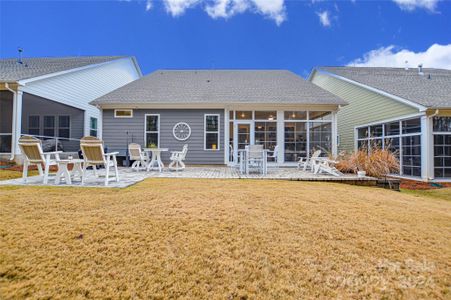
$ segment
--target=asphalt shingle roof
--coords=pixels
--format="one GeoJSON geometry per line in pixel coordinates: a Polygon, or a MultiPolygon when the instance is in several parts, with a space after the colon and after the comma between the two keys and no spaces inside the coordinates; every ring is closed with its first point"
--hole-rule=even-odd
{"type": "Polygon", "coordinates": [[[451,70],[427,68],[423,68],[424,75],[418,75],[418,69],[391,68],[371,67],[320,67],[319,70],[323,70],[372,87],[430,108],[447,108],[451,107],[451,70]]]}
{"type": "Polygon", "coordinates": [[[22,64],[18,63],[16,58],[4,59],[0,59],[0,82],[15,82],[19,80],[27,79],[40,76],[72,69],[86,66],[88,65],[106,62],[122,58],[121,56],[88,56],[84,57],[72,57],[50,58],[22,58],[22,64]]]}
{"type": "Polygon", "coordinates": [[[290,71],[284,70],[158,70],[95,100],[90,104],[145,104],[149,103],[156,104],[187,103],[253,103],[290,104],[329,104],[346,105],[345,101],[305,80],[290,71]]]}

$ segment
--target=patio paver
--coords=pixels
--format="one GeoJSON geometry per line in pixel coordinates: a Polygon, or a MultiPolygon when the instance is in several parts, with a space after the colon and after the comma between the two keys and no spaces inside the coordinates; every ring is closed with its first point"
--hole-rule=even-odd
{"type": "MultiPolygon", "coordinates": [[[[305,172],[296,168],[269,168],[267,175],[252,173],[248,175],[241,174],[237,168],[221,166],[188,166],[184,171],[170,171],[166,169],[161,173],[154,171],[147,172],[143,171],[138,172],[134,171],[130,168],[119,168],[119,172],[120,182],[111,181],[108,186],[112,188],[123,188],[137,183],[147,178],[188,178],[211,179],[255,179],[278,180],[313,181],[356,182],[369,183],[377,181],[372,177],[359,178],[353,174],[345,174],[344,176],[338,177],[322,174],[315,175],[310,172],[305,172]]],[[[27,183],[23,182],[22,178],[0,181],[0,185],[18,185],[43,186],[42,179],[38,176],[28,177],[27,183]]],[[[84,187],[104,187],[104,179],[94,177],[93,172],[89,172],[84,187]]],[[[49,180],[48,186],[76,186],[81,187],[81,180],[73,180],[71,185],[63,183],[56,185],[53,175],[49,180]]],[[[98,171],[101,177],[104,173],[103,170],[98,171]]]]}

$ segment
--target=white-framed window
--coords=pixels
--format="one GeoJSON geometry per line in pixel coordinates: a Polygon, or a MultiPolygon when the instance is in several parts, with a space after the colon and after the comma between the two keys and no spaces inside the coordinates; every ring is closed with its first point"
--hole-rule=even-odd
{"type": "Polygon", "coordinates": [[[56,124],[55,120],[55,116],[44,116],[43,118],[44,122],[43,127],[43,135],[47,137],[54,137],[55,135],[56,124]]]}
{"type": "Polygon", "coordinates": [[[437,116],[433,118],[433,130],[434,152],[434,178],[451,178],[451,117],[441,116],[437,116]]]}
{"type": "Polygon", "coordinates": [[[146,148],[159,147],[160,143],[160,115],[158,114],[146,114],[145,117],[145,144],[146,148]]]}
{"type": "Polygon", "coordinates": [[[98,135],[98,119],[94,117],[90,117],[90,136],[97,137],[98,135]]]}
{"type": "Polygon", "coordinates": [[[204,117],[204,150],[211,150],[215,151],[220,150],[220,115],[218,114],[205,114],[204,117]]]}
{"type": "Polygon", "coordinates": [[[115,109],[114,112],[114,117],[117,118],[132,118],[133,116],[133,110],[131,109],[115,109]]]}
{"type": "Polygon", "coordinates": [[[38,115],[30,115],[28,118],[28,133],[31,135],[40,135],[40,116],[38,115]]]}
{"type": "Polygon", "coordinates": [[[70,138],[70,116],[68,115],[61,115],[63,116],[58,116],[58,137],[66,138],[70,138]]]}

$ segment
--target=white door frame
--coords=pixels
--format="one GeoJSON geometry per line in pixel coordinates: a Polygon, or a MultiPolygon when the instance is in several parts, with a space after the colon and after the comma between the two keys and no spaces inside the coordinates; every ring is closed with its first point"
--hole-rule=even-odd
{"type": "Polygon", "coordinates": [[[234,120],[233,133],[233,146],[234,159],[237,160],[233,163],[238,163],[237,159],[238,157],[238,125],[244,124],[245,125],[249,125],[250,127],[250,139],[249,143],[250,145],[254,145],[255,141],[255,122],[252,120],[234,120]]]}

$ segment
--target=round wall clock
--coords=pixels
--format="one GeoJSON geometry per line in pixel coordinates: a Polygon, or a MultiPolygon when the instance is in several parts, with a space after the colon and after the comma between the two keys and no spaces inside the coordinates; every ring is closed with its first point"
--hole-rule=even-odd
{"type": "Polygon", "coordinates": [[[176,139],[180,141],[184,141],[188,139],[190,137],[191,133],[191,129],[189,125],[187,123],[183,122],[178,122],[180,123],[175,124],[173,128],[173,135],[176,139]]]}

